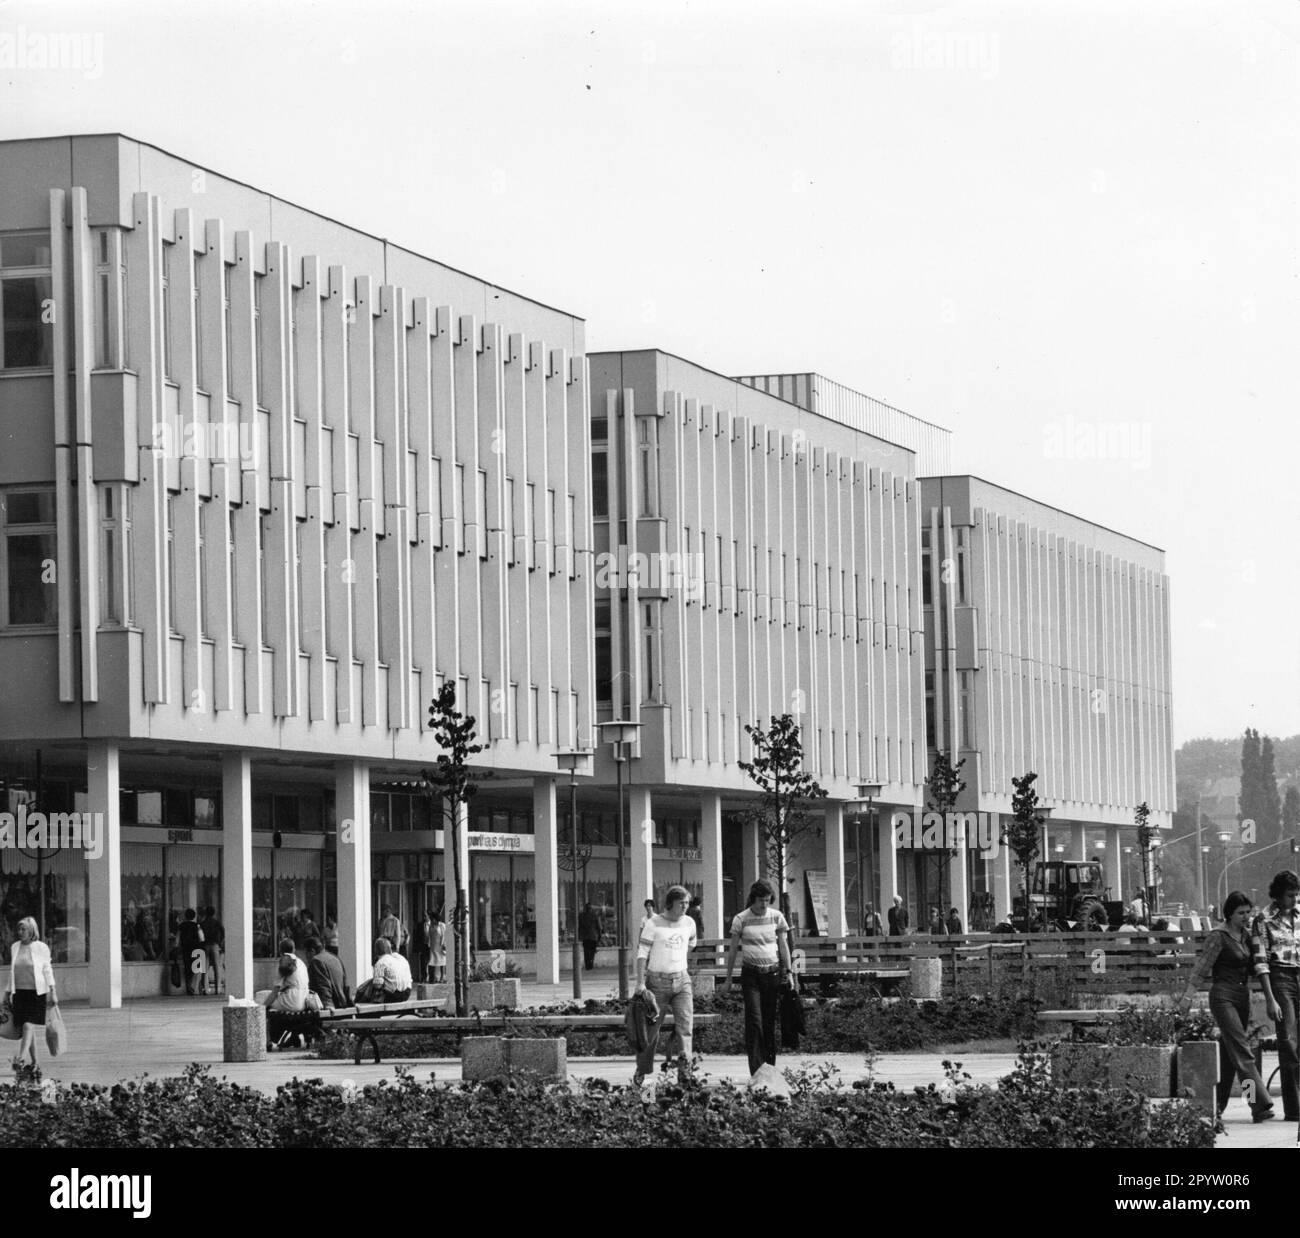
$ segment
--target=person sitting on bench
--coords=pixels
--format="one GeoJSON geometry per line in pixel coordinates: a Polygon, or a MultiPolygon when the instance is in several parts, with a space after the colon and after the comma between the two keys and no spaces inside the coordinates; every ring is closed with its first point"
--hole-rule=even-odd
{"type": "Polygon", "coordinates": [[[372,999],[388,1003],[404,1002],[410,999],[412,986],[412,975],[409,964],[403,956],[393,951],[387,938],[381,936],[375,942],[376,958],[372,980],[372,999]]]}

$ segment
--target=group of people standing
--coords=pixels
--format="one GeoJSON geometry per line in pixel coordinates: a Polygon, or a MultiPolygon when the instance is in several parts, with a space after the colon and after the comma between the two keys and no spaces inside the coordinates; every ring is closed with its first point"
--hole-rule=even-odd
{"type": "Polygon", "coordinates": [[[440,911],[427,908],[417,926],[413,941],[399,917],[394,914],[390,906],[385,905],[380,909],[379,938],[387,942],[391,952],[404,958],[413,966],[412,970],[422,983],[440,983],[446,978],[446,926],[440,911]]]}
{"type": "Polygon", "coordinates": [[[1300,1123],[1300,926],[1297,922],[1297,900],[1300,895],[1300,876],[1287,869],[1274,876],[1268,891],[1271,902],[1256,916],[1251,898],[1242,891],[1229,892],[1223,907],[1223,926],[1211,932],[1179,1005],[1188,1008],[1195,987],[1209,980],[1209,1007],[1220,1032],[1220,1068],[1216,1111],[1220,1118],[1231,1096],[1235,1077],[1240,1079],[1255,1123],[1274,1118],[1274,1106],[1261,1077],[1250,1040],[1250,979],[1256,977],[1264,994],[1267,1012],[1276,1027],[1284,1120],[1300,1123]]]}

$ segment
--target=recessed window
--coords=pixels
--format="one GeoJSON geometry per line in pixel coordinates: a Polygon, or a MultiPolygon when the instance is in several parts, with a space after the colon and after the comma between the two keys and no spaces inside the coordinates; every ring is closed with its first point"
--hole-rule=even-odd
{"type": "Polygon", "coordinates": [[[53,340],[54,306],[51,275],[50,237],[47,231],[4,234],[0,238],[0,368],[8,370],[51,367],[53,363],[53,340]]]}
{"type": "Polygon", "coordinates": [[[3,527],[0,549],[3,553],[5,623],[9,626],[57,626],[55,499],[53,490],[35,491],[12,491],[5,494],[0,510],[3,527]]]}

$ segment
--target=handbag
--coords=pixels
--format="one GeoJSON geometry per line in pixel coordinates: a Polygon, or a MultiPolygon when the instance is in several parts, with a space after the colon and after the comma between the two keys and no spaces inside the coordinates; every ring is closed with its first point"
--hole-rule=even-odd
{"type": "Polygon", "coordinates": [[[55,1058],[67,1050],[67,1034],[65,1025],[58,1007],[52,1005],[47,1012],[46,1025],[46,1041],[48,1050],[55,1058]]]}
{"type": "Polygon", "coordinates": [[[0,1009],[0,1039],[17,1040],[21,1038],[21,1030],[14,1018],[10,998],[6,996],[0,1009]]]}

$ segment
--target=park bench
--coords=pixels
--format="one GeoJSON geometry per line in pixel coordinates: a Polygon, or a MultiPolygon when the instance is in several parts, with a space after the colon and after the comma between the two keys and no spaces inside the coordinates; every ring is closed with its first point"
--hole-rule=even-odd
{"type": "MultiPolygon", "coordinates": [[[[910,979],[910,967],[877,956],[872,939],[796,938],[792,944],[792,967],[802,984],[815,980],[824,995],[832,995],[842,980],[874,985],[883,994],[894,994],[899,983],[910,979]]],[[[713,976],[716,982],[726,978],[725,960],[729,941],[702,942],[696,949],[697,974],[713,976]]],[[[732,979],[739,982],[741,968],[738,957],[732,979]]]]}
{"type": "Polygon", "coordinates": [[[309,1041],[322,1032],[343,1025],[352,1026],[357,1020],[366,1018],[391,1019],[409,1014],[423,1019],[442,1010],[446,1003],[442,1000],[414,999],[399,1003],[362,1003],[349,1007],[293,1013],[273,1012],[278,1030],[275,1044],[281,1044],[300,1036],[309,1041]]]}
{"type": "MultiPolygon", "coordinates": [[[[494,1013],[463,1017],[411,1018],[397,1017],[385,1018],[363,1017],[339,1022],[337,1030],[354,1036],[354,1063],[360,1066],[367,1043],[372,1047],[374,1065],[381,1062],[379,1040],[388,1036],[440,1034],[447,1032],[548,1031],[597,1031],[622,1030],[625,1025],[624,1014],[576,1015],[523,1015],[494,1013]]],[[[716,1022],[719,1016],[711,1013],[696,1013],[693,1021],[696,1029],[716,1022]]],[[[660,1027],[671,1029],[675,1023],[670,1012],[660,1027]]]]}

